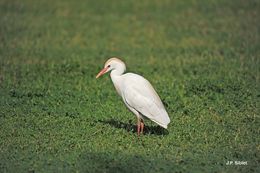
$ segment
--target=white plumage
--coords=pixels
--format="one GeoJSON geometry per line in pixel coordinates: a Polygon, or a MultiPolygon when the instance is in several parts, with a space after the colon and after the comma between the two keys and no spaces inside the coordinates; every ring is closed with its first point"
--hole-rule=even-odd
{"type": "Polygon", "coordinates": [[[137,131],[139,136],[141,129],[142,134],[144,126],[143,119],[147,118],[153,121],[164,128],[166,128],[170,121],[169,117],[160,98],[148,80],[139,75],[132,73],[128,73],[124,74],[126,67],[124,63],[120,59],[116,58],[110,58],[105,64],[104,69],[100,71],[100,73],[95,77],[97,78],[107,72],[111,71],[110,75],[114,85],[118,93],[122,98],[127,107],[137,116],[137,131]]]}

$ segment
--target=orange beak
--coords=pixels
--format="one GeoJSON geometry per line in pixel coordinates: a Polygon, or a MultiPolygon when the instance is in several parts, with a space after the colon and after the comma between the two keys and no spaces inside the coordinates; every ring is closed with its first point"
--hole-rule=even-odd
{"type": "Polygon", "coordinates": [[[109,67],[106,67],[100,71],[97,75],[96,78],[98,78],[107,72],[108,68],[109,67]]]}

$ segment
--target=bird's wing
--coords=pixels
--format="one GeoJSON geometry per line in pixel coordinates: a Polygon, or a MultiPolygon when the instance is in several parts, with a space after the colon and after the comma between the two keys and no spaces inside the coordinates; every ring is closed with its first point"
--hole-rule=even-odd
{"type": "Polygon", "coordinates": [[[166,111],[158,95],[152,86],[147,80],[142,77],[138,75],[132,75],[132,77],[131,78],[127,78],[124,88],[123,94],[127,104],[148,118],[157,123],[165,128],[167,128],[167,126],[170,121],[170,120],[166,111]]]}

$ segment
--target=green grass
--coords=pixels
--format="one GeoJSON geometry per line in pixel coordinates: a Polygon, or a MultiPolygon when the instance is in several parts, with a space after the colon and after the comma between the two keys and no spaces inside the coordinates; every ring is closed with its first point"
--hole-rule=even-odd
{"type": "Polygon", "coordinates": [[[200,1],[186,0],[164,1],[148,0],[140,1],[129,0],[121,1],[111,0],[79,1],[75,2],[67,0],[53,1],[48,0],[36,1],[0,0],[0,7],[0,172],[157,172],[259,172],[260,152],[259,104],[260,98],[260,47],[259,30],[260,3],[256,0],[204,0],[200,1]],[[95,76],[102,67],[105,61],[112,56],[119,56],[127,63],[127,70],[140,74],[150,80],[162,99],[171,119],[168,132],[161,129],[154,123],[147,121],[145,135],[137,137],[135,128],[136,118],[125,106],[116,92],[108,75],[96,80],[95,76]],[[225,165],[227,161],[248,161],[246,166],[225,165]]]}

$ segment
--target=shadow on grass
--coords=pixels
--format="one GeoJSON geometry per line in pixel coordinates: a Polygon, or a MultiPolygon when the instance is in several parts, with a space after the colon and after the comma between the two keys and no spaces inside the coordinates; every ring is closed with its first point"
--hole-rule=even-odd
{"type": "MultiPolygon", "coordinates": [[[[137,126],[138,125],[134,124],[130,119],[128,123],[126,123],[119,121],[111,119],[109,120],[98,120],[98,122],[103,124],[107,124],[116,128],[120,129],[124,129],[129,132],[132,132],[137,133],[137,126]]],[[[145,125],[144,130],[144,135],[146,134],[163,135],[167,135],[169,134],[168,130],[165,129],[159,126],[151,126],[145,125]]]]}
{"type": "Polygon", "coordinates": [[[85,152],[87,153],[82,153],[77,162],[76,168],[82,172],[102,172],[113,173],[122,172],[126,173],[143,172],[166,172],[185,171],[181,166],[177,164],[172,161],[169,161],[162,158],[149,158],[138,155],[127,155],[120,153],[91,153],[85,152]]]}

